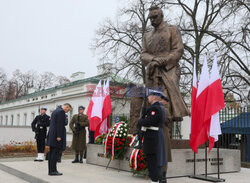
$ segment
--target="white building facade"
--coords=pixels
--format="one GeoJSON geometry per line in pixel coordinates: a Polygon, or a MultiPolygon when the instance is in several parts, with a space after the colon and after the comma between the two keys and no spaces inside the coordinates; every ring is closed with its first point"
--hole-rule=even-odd
{"type": "MultiPolygon", "coordinates": [[[[68,114],[69,120],[70,121],[73,115],[78,113],[78,107],[81,105],[86,107],[85,112],[87,111],[88,105],[91,99],[91,93],[101,78],[102,79],[106,79],[100,75],[93,77],[83,79],[85,73],[80,72],[73,74],[72,82],[51,88],[36,92],[31,93],[23,97],[18,98],[14,100],[4,102],[0,104],[0,144],[8,143],[13,140],[14,141],[25,141],[34,140],[34,134],[31,129],[31,124],[35,116],[39,114],[39,108],[44,105],[47,109],[47,114],[50,115],[56,107],[65,103],[70,103],[73,108],[68,114]]],[[[112,100],[113,115],[125,115],[129,114],[130,102],[123,98],[121,99],[112,100]]],[[[67,125],[68,136],[67,141],[71,141],[72,139],[71,135],[72,135],[71,131],[67,125]]],[[[112,87],[112,81],[111,84],[112,87]]]]}

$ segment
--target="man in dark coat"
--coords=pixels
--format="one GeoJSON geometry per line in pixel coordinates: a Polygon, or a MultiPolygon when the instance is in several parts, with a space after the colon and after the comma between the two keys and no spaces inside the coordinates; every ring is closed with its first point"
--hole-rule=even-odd
{"type": "Polygon", "coordinates": [[[46,113],[47,109],[46,107],[42,107],[40,110],[40,112],[41,114],[36,116],[32,123],[31,122],[32,131],[35,132],[35,137],[37,144],[37,149],[38,153],[37,158],[33,161],[43,161],[44,159],[45,141],[47,134],[47,128],[50,124],[50,115],[49,117],[46,113]]]}
{"type": "Polygon", "coordinates": [[[61,106],[60,106],[52,113],[50,127],[48,134],[48,140],[47,145],[50,146],[50,151],[48,159],[48,163],[49,175],[62,175],[62,173],[59,173],[56,166],[60,151],[64,148],[64,143],[62,142],[66,141],[66,132],[65,128],[66,114],[64,113],[68,113],[72,108],[70,104],[68,103],[66,103],[61,106]]]}
{"type": "Polygon", "coordinates": [[[164,97],[162,92],[155,90],[149,90],[148,97],[148,101],[151,105],[147,110],[145,118],[143,118],[139,119],[138,125],[144,133],[143,150],[143,151],[146,155],[148,166],[149,176],[153,182],[163,181],[162,178],[163,170],[162,168],[167,165],[166,159],[165,142],[164,134],[163,129],[164,122],[166,121],[166,112],[163,105],[162,100],[163,99],[167,101],[168,100],[164,97]]]}
{"type": "Polygon", "coordinates": [[[60,150],[58,160],[58,161],[56,162],[61,163],[62,153],[62,152],[66,150],[66,127],[68,124],[68,116],[66,113],[65,118],[66,116],[65,120],[66,118],[65,122],[65,126],[64,130],[65,132],[64,133],[65,135],[62,142],[63,142],[63,148],[60,150]]]}
{"type": "Polygon", "coordinates": [[[71,162],[74,163],[83,163],[83,153],[86,149],[86,132],[85,127],[89,127],[89,123],[88,116],[84,114],[85,107],[81,106],[79,106],[78,110],[78,114],[75,114],[72,119],[69,126],[73,132],[72,149],[76,150],[75,151],[75,160],[71,162]],[[80,161],[79,158],[79,153],[80,155],[80,161]]]}

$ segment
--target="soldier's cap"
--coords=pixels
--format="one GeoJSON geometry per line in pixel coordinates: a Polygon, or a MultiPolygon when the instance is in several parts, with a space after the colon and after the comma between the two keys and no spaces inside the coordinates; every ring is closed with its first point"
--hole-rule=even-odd
{"type": "Polygon", "coordinates": [[[78,109],[81,110],[79,109],[84,110],[85,110],[85,107],[81,106],[79,106],[78,109]]]}
{"type": "Polygon", "coordinates": [[[149,89],[148,92],[147,96],[153,95],[157,96],[161,98],[167,102],[169,101],[163,94],[163,92],[157,90],[149,89]]]}
{"type": "Polygon", "coordinates": [[[47,112],[47,108],[43,106],[44,107],[39,108],[42,110],[46,110],[47,112]]]}

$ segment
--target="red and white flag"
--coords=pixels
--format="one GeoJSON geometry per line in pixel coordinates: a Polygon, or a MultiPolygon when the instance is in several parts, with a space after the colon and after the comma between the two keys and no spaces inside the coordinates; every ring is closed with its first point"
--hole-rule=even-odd
{"type": "Polygon", "coordinates": [[[194,107],[192,117],[191,135],[190,144],[190,145],[192,149],[195,153],[198,153],[198,148],[201,144],[205,143],[208,139],[208,135],[206,125],[205,126],[206,106],[208,93],[209,83],[209,73],[207,63],[207,58],[205,57],[200,78],[200,82],[199,80],[198,86],[195,104],[192,108],[194,107]]]}
{"type": "Polygon", "coordinates": [[[102,119],[103,100],[104,101],[103,93],[102,80],[100,80],[93,94],[90,102],[88,107],[87,114],[87,115],[89,119],[90,124],[89,129],[91,131],[95,131],[97,127],[102,121],[103,117],[102,119]]]}
{"type": "Polygon", "coordinates": [[[206,105],[206,111],[205,120],[207,124],[206,124],[208,129],[207,130],[209,133],[209,153],[214,146],[214,142],[218,141],[218,137],[221,133],[221,130],[219,118],[219,111],[225,107],[224,98],[219,72],[217,64],[217,55],[215,54],[210,76],[209,81],[208,99],[206,105]]]}
{"type": "Polygon", "coordinates": [[[192,90],[192,94],[191,109],[191,122],[190,129],[190,133],[191,135],[192,124],[195,124],[194,119],[194,112],[196,100],[197,91],[198,87],[198,84],[196,72],[196,61],[194,57],[193,70],[193,75],[192,90]]]}
{"type": "Polygon", "coordinates": [[[110,127],[110,116],[112,112],[112,108],[110,96],[110,89],[109,82],[110,84],[110,79],[108,78],[104,85],[103,90],[103,100],[102,117],[102,121],[97,127],[95,133],[95,137],[99,135],[106,134],[110,127]]]}

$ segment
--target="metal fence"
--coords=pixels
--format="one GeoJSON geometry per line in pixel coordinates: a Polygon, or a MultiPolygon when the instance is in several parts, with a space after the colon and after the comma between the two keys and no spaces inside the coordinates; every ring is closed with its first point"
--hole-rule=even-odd
{"type": "MultiPolygon", "coordinates": [[[[221,125],[222,135],[219,136],[219,141],[215,146],[219,145],[220,148],[233,149],[239,149],[241,152],[241,160],[244,162],[250,162],[250,106],[245,107],[233,108],[227,107],[220,111],[220,121],[221,125]]],[[[173,122],[170,127],[171,131],[171,139],[182,139],[183,134],[181,134],[181,122],[173,122]]],[[[120,115],[113,114],[111,118],[111,123],[114,124],[116,120],[117,116],[121,116],[126,117],[129,121],[129,114],[118,114],[120,115]]]]}
{"type": "Polygon", "coordinates": [[[232,149],[239,149],[241,152],[241,160],[244,162],[250,162],[250,107],[248,106],[249,107],[231,108],[224,108],[224,109],[220,111],[220,118],[222,133],[219,138],[219,144],[218,144],[221,148],[232,149]]]}

